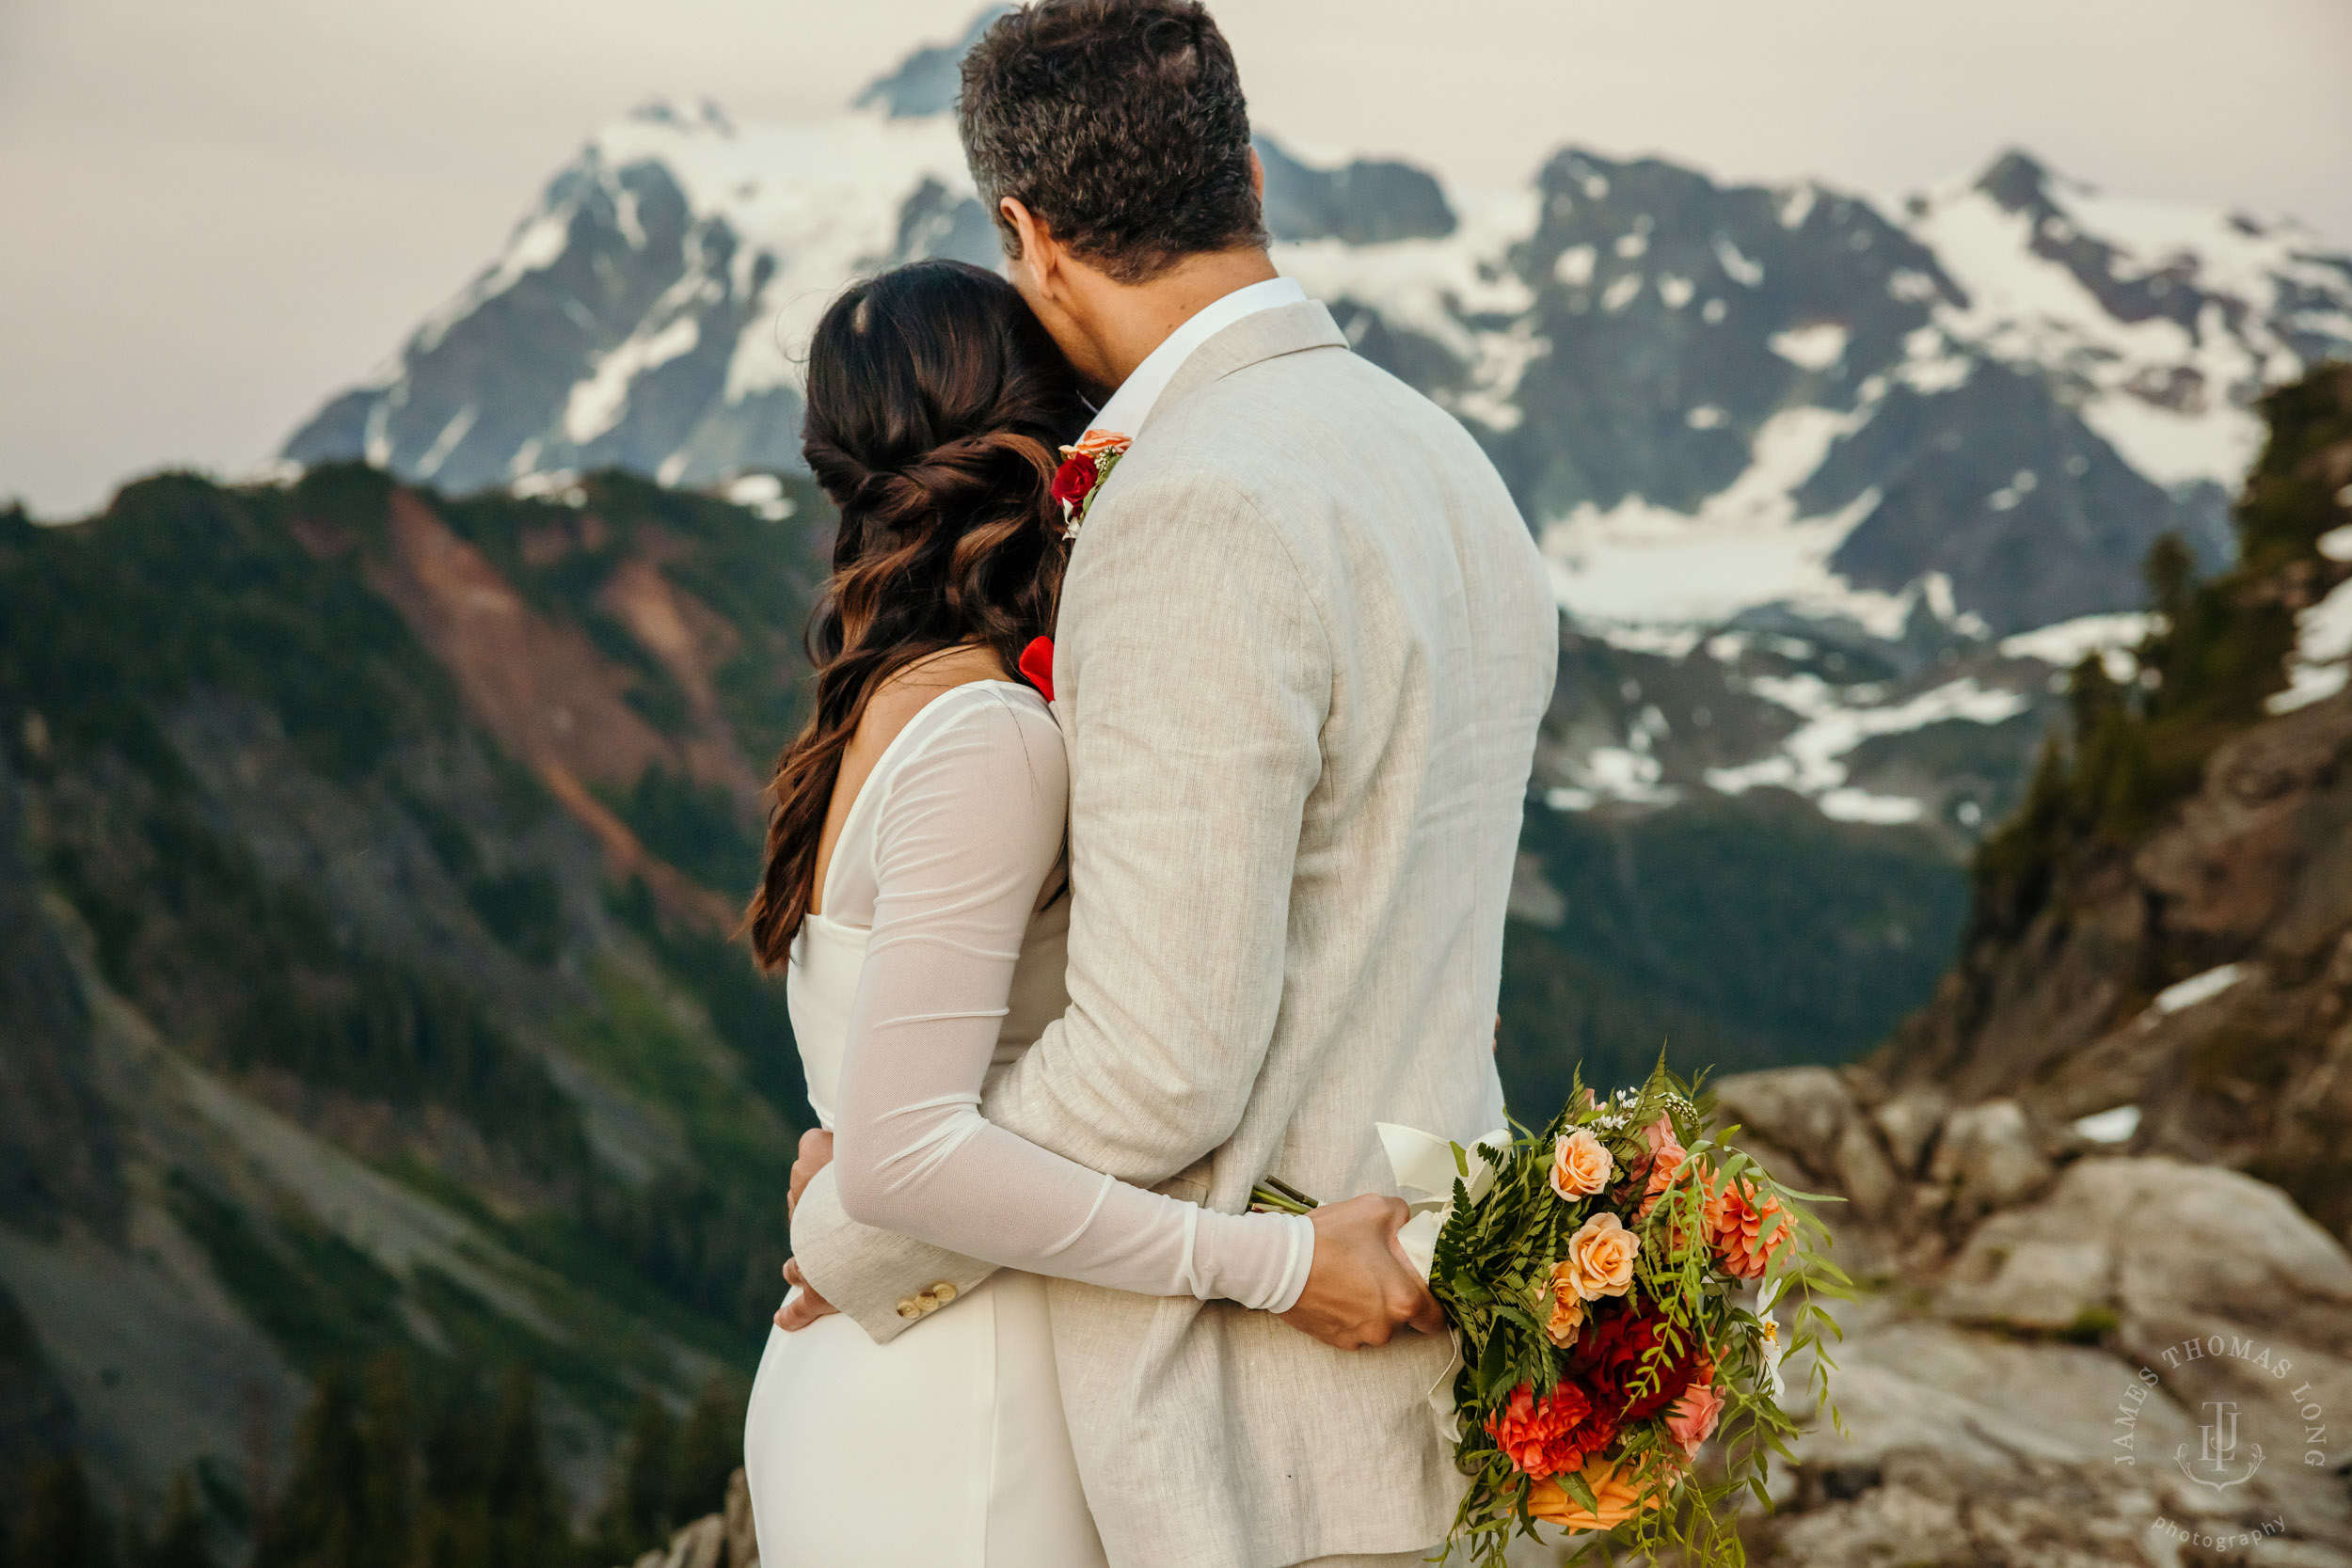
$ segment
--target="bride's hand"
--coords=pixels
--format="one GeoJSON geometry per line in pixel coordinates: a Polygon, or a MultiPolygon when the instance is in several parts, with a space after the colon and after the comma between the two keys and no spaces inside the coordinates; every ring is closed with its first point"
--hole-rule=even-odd
{"type": "Polygon", "coordinates": [[[798,1155],[789,1171],[787,1196],[787,1219],[793,1214],[808,1184],[819,1171],[832,1162],[834,1155],[834,1132],[821,1129],[813,1129],[803,1133],[799,1143],[798,1155]]]}
{"type": "Polygon", "coordinates": [[[795,1291],[773,1315],[772,1320],[776,1327],[787,1332],[796,1331],[838,1310],[810,1286],[797,1260],[791,1259],[783,1265],[783,1277],[795,1291]]]}

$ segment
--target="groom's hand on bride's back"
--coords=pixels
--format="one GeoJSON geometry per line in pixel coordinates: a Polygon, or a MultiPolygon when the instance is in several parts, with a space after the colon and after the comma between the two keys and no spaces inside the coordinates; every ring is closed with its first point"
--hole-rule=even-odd
{"type": "Polygon", "coordinates": [[[1426,1333],[1438,1333],[1445,1327],[1439,1307],[1396,1242],[1396,1233],[1410,1216],[1406,1205],[1399,1198],[1368,1195],[1317,1208],[1309,1215],[1315,1231],[1315,1248],[1307,1285],[1294,1307],[1280,1317],[1293,1327],[1336,1348],[1350,1350],[1385,1345],[1401,1325],[1426,1333]]]}

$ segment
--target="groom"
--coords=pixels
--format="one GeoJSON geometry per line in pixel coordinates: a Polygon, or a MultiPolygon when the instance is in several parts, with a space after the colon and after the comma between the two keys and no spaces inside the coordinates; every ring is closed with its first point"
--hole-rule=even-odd
{"type": "MultiPolygon", "coordinates": [[[[1229,45],[1196,0],[1042,0],[1000,18],[963,61],[960,126],[976,183],[997,218],[1011,277],[1083,377],[1110,392],[1093,429],[1134,439],[1082,517],[1062,598],[1052,683],[1072,768],[1070,1009],[987,1093],[990,1119],[1095,1169],[1233,1212],[1269,1173],[1323,1197],[1394,1190],[1374,1123],[1393,1120],[1467,1142],[1502,1121],[1491,1048],[1505,906],[1534,744],[1556,667],[1556,617],[1543,564],[1499,476],[1455,420],[1350,352],[1345,335],[1269,261],[1245,102],[1229,45]]],[[[1088,1497],[1113,1563],[1209,1568],[1416,1562],[1446,1535],[1461,1488],[1426,1402],[1450,1358],[1438,1319],[1391,1243],[1404,1206],[1377,1198],[1318,1210],[1303,1289],[1282,1321],[1220,1302],[1145,1298],[1056,1279],[1051,1296],[1060,1381],[1088,1497]]],[[[792,1322],[832,1305],[885,1341],[987,1276],[991,1266],[848,1221],[827,1171],[811,1182],[792,1222],[797,1271],[813,1291],[792,1322]]],[[[910,1411],[910,1464],[920,1470],[921,1411],[910,1411]]]]}

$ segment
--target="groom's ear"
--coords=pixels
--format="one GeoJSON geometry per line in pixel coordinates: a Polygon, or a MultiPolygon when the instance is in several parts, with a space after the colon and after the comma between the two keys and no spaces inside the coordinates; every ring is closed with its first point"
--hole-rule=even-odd
{"type": "Polygon", "coordinates": [[[1069,259],[1067,249],[1022,201],[1009,197],[999,200],[1002,226],[1010,243],[1008,259],[1010,270],[1025,272],[1037,293],[1049,300],[1057,300],[1067,287],[1064,274],[1069,259]]]}
{"type": "Polygon", "coordinates": [[[1249,151],[1250,177],[1253,193],[1263,207],[1265,174],[1263,164],[1254,145],[1249,151]]]}

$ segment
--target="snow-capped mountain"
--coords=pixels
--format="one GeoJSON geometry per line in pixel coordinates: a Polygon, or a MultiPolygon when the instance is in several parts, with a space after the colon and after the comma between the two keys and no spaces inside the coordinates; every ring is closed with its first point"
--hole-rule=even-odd
{"type": "MultiPolygon", "coordinates": [[[[2316,358],[2352,353],[2352,261],[2295,225],[2108,196],[2059,177],[2020,151],[1892,213],[1818,182],[1736,186],[1668,162],[1563,150],[1519,191],[1453,191],[1404,163],[1317,166],[1262,137],[1278,263],[1331,305],[1359,350],[1453,409],[1487,445],[1540,537],[1573,631],[1545,781],[1560,810],[1783,788],[1848,821],[1939,823],[1963,839],[2001,807],[2041,726],[2054,666],[2136,640],[2146,546],[2174,530],[2215,563],[2228,551],[2227,504],[2259,438],[2253,397],[2316,358]]],[[[296,462],[357,456],[458,492],[614,465],[698,487],[798,464],[798,349],[831,293],[856,273],[925,255],[996,260],[946,112],[959,44],[919,52],[837,118],[805,125],[737,125],[714,106],[648,105],[597,133],[518,226],[504,253],[412,337],[382,377],[330,401],[287,445],[296,462]]]]}

